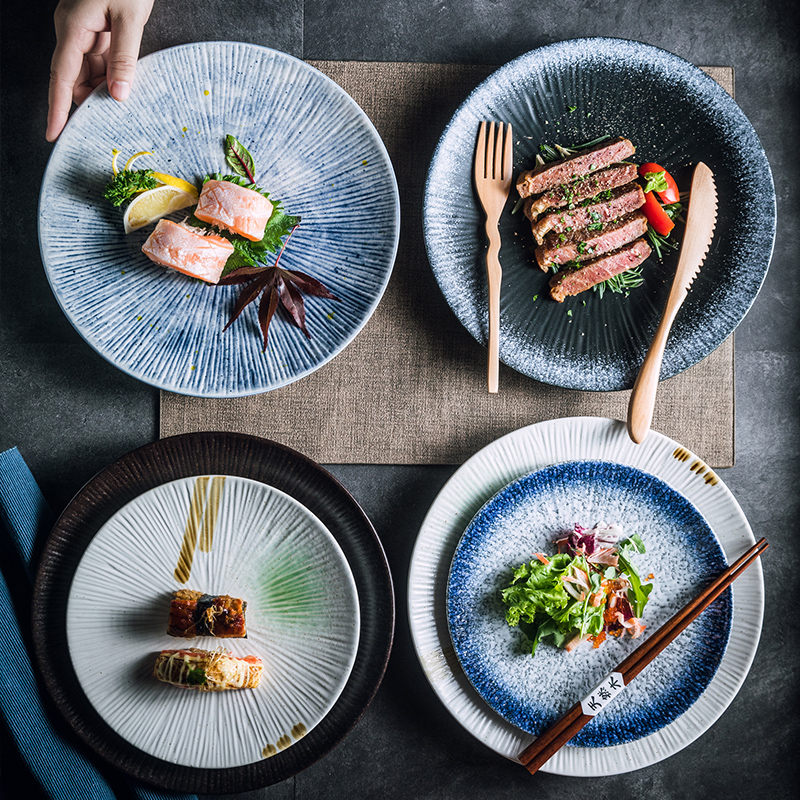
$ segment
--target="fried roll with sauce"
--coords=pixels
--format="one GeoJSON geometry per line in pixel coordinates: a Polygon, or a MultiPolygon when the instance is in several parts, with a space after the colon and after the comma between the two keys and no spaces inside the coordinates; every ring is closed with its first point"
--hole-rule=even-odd
{"type": "Polygon", "coordinates": [[[152,675],[159,680],[181,688],[195,689],[202,692],[209,692],[253,688],[258,687],[263,667],[261,659],[252,655],[237,657],[222,650],[208,651],[196,648],[178,650],[164,650],[157,657],[152,675]]]}

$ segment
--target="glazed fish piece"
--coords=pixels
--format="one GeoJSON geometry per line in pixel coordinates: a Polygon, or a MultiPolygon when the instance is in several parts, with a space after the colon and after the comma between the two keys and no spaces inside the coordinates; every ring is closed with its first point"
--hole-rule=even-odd
{"type": "Polygon", "coordinates": [[[174,593],[170,606],[167,633],[173,637],[192,638],[199,636],[212,636],[220,638],[246,638],[245,618],[246,604],[243,600],[225,595],[215,596],[187,589],[180,589],[174,593]]]}
{"type": "Polygon", "coordinates": [[[571,262],[582,262],[619,248],[646,234],[648,226],[647,219],[642,212],[637,211],[600,226],[595,230],[586,229],[559,234],[549,233],[545,238],[544,244],[536,249],[535,257],[542,270],[546,271],[553,266],[558,266],[571,262]]]}
{"type": "Polygon", "coordinates": [[[638,240],[613,252],[583,263],[577,268],[560,271],[549,281],[551,298],[562,303],[565,297],[578,294],[607,279],[639,265],[650,255],[651,249],[644,239],[638,240]]]}
{"type": "Polygon", "coordinates": [[[533,170],[523,172],[518,177],[516,186],[521,198],[541,193],[559,185],[571,183],[594,172],[605,168],[612,164],[626,160],[635,153],[635,148],[630,140],[620,137],[613,140],[604,142],[594,147],[582,150],[570,157],[538,166],[533,170]]]}
{"type": "Polygon", "coordinates": [[[234,251],[233,245],[222,237],[215,234],[208,233],[184,224],[162,219],[143,245],[142,251],[154,262],[211,284],[218,283],[227,260],[234,251]]]}
{"type": "Polygon", "coordinates": [[[253,241],[259,241],[264,237],[265,227],[272,213],[273,205],[266,197],[254,190],[228,181],[209,180],[204,183],[195,212],[197,219],[230,231],[253,241]]]}
{"type": "Polygon", "coordinates": [[[157,657],[154,667],[153,676],[159,680],[181,688],[195,689],[201,692],[211,692],[258,687],[264,663],[258,657],[250,655],[237,657],[222,650],[208,651],[196,648],[175,650],[163,650],[157,657]]]}

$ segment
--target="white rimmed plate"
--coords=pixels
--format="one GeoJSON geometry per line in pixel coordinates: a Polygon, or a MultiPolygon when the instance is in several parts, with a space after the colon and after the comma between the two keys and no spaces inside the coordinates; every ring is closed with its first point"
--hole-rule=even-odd
{"type": "MultiPolygon", "coordinates": [[[[728,561],[737,557],[754,542],[752,531],[736,500],[718,476],[696,456],[672,440],[651,430],[644,444],[636,445],[629,439],[624,423],[613,420],[589,417],[563,419],[535,424],[504,436],[477,453],[454,474],[436,498],[423,523],[413,552],[409,578],[409,619],[416,652],[431,686],[455,719],[484,744],[513,761],[534,738],[506,721],[485,703],[462,672],[451,643],[447,621],[446,598],[447,578],[453,553],[467,525],[484,503],[515,478],[546,466],[566,461],[600,459],[634,467],[657,477],[688,499],[702,514],[717,537],[728,561]]],[[[662,729],[640,740],[615,746],[594,748],[564,747],[543,768],[557,774],[587,776],[622,773],[653,764],[681,750],[709,729],[732,701],[745,678],[755,655],[763,617],[763,580],[760,565],[753,566],[733,586],[734,615],[728,647],[716,673],[703,695],[680,717],[662,729]]]]}
{"type": "Polygon", "coordinates": [[[284,53],[251,44],[206,41],[172,48],[146,56],[139,63],[133,93],[125,103],[116,103],[103,85],[75,111],[53,150],[42,183],[39,208],[39,234],[42,259],[56,299],[75,328],[97,352],[126,373],[158,388],[189,395],[208,397],[252,395],[286,385],[322,366],[352,341],[377,307],[390,277],[399,238],[399,196],[391,162],[377,131],[362,110],[339,86],[316,69],[284,53]],[[228,173],[223,147],[225,134],[233,134],[249,149],[256,163],[256,181],[302,221],[282,257],[280,266],[309,273],[323,282],[342,302],[310,297],[305,303],[310,340],[278,313],[270,326],[270,348],[263,354],[255,303],[223,334],[240,287],[211,287],[154,264],[140,252],[151,227],[124,235],[121,212],[102,198],[103,187],[111,176],[111,148],[121,150],[123,160],[141,149],[155,151],[136,164],[198,183],[210,172],[228,173]]]}
{"type": "Polygon", "coordinates": [[[195,476],[160,485],[125,505],[97,532],[76,569],[67,604],[67,642],[76,675],[91,704],[110,727],[141,751],[175,764],[208,769],[236,767],[256,762],[290,746],[315,727],[339,697],[353,666],[359,639],[359,605],[353,576],[341,548],[317,517],[284,492],[253,480],[230,476],[195,476]],[[211,693],[182,690],[157,681],[151,676],[157,652],[191,646],[212,650],[219,645],[237,655],[255,654],[264,660],[264,673],[256,689],[211,693]],[[181,587],[244,598],[247,603],[247,639],[173,638],[165,633],[171,593],[181,587]]]}

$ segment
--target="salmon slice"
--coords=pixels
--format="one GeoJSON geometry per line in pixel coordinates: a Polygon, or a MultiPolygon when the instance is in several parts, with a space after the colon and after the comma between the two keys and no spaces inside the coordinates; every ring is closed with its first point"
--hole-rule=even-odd
{"type": "Polygon", "coordinates": [[[255,190],[226,181],[210,180],[205,182],[194,215],[203,221],[231,231],[253,241],[259,241],[263,238],[266,225],[272,213],[273,205],[268,199],[255,190]]]}
{"type": "Polygon", "coordinates": [[[215,285],[220,280],[226,261],[234,251],[234,246],[227,240],[215,234],[205,234],[199,229],[183,224],[179,224],[166,219],[161,219],[142,247],[142,251],[154,262],[215,285]]]}

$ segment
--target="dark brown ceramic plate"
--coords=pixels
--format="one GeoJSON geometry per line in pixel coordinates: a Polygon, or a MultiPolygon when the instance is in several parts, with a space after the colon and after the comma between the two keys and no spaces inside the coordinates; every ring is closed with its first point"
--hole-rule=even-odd
{"type": "Polygon", "coordinates": [[[382,680],[391,648],[394,626],[394,601],[391,577],[384,552],[372,525],[353,497],[334,477],[310,459],[277,443],[246,435],[226,433],[197,433],[168,438],[135,450],[102,471],[83,488],[58,519],[44,549],[36,581],[33,626],[36,656],[46,685],[61,712],[80,738],[97,754],[127,774],[165,790],[204,793],[244,792],[267,786],[293,776],[329,752],[352,729],[366,709],[382,680]],[[230,769],[198,769],[177,765],[142,752],[112,730],[88,701],[69,660],[66,626],[67,599],[74,572],[94,534],[125,504],[162,483],[199,474],[227,474],[258,480],[290,495],[316,515],[330,531],[345,554],[357,586],[361,623],[360,638],[355,663],[344,690],[326,717],[302,739],[269,759],[230,769]]]}

